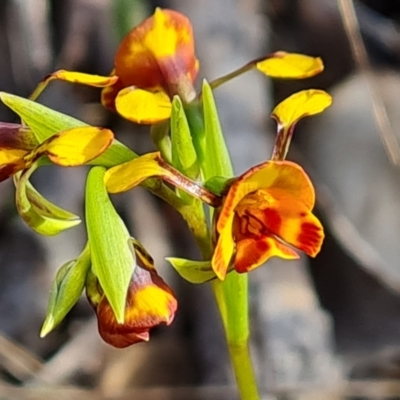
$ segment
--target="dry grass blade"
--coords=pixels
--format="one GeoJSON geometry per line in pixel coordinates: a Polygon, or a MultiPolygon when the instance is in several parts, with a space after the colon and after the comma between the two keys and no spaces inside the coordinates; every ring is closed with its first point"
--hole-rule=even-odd
{"type": "Polygon", "coordinates": [[[395,166],[400,166],[400,142],[394,131],[390,121],[378,86],[374,77],[360,31],[353,0],[338,0],[339,10],[342,18],[345,31],[352,49],[353,55],[356,65],[364,75],[369,89],[373,106],[373,111],[378,129],[384,146],[390,160],[395,166]]]}
{"type": "Polygon", "coordinates": [[[101,362],[101,356],[106,345],[101,340],[97,333],[97,320],[94,318],[87,322],[82,327],[74,336],[53,358],[49,360],[37,374],[25,384],[28,386],[53,385],[65,383],[72,376],[77,372],[90,368],[97,362],[101,362]]]}
{"type": "Polygon", "coordinates": [[[40,359],[21,346],[16,344],[0,334],[0,366],[6,370],[10,374],[21,381],[31,378],[41,369],[43,365],[40,359]]]}

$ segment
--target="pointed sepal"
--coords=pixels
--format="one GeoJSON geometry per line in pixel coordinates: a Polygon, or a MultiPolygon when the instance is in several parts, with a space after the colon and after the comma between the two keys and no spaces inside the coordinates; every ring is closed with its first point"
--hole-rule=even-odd
{"type": "Polygon", "coordinates": [[[78,301],[85,287],[86,277],[91,264],[90,257],[89,246],[87,246],[77,259],[67,262],[59,269],[55,278],[52,284],[46,317],[39,336],[43,338],[55,328],[59,324],[78,301]]]}

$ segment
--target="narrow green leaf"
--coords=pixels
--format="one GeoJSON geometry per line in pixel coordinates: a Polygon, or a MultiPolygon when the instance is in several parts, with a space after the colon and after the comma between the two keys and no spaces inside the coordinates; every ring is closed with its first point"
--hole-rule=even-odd
{"type": "Polygon", "coordinates": [[[89,246],[87,245],[79,257],[75,260],[69,261],[60,268],[53,282],[50,294],[46,317],[40,333],[40,337],[44,337],[54,329],[64,318],[79,299],[84,288],[87,274],[91,264],[89,246]]]}
{"type": "Polygon", "coordinates": [[[172,107],[170,123],[171,133],[172,159],[172,165],[187,176],[194,179],[197,178],[199,171],[197,163],[197,159],[196,152],[194,147],[190,130],[186,115],[184,111],[182,103],[179,97],[175,96],[172,102],[172,107]]]}
{"type": "Polygon", "coordinates": [[[34,165],[28,170],[22,174],[17,174],[14,179],[16,187],[16,203],[18,211],[24,221],[35,231],[40,234],[48,236],[56,235],[63,231],[76,226],[81,222],[80,218],[76,215],[57,206],[46,199],[33,187],[29,181],[30,176],[38,165],[34,165]]]}
{"type": "MultiPolygon", "coordinates": [[[[40,143],[48,139],[56,133],[73,128],[84,126],[88,126],[86,123],[30,100],[0,91],[0,98],[4,104],[14,111],[32,130],[40,143]]],[[[102,155],[91,162],[92,165],[99,165],[109,167],[125,162],[138,156],[131,150],[118,141],[114,140],[112,145],[102,155]]]]}
{"type": "Polygon", "coordinates": [[[105,169],[101,167],[93,167],[90,171],[88,175],[86,187],[86,222],[91,254],[93,271],[98,278],[101,286],[113,310],[118,323],[123,323],[125,310],[127,291],[136,262],[133,248],[130,242],[130,235],[123,222],[115,210],[110,200],[104,184],[104,179],[105,169]]]}
{"type": "Polygon", "coordinates": [[[165,259],[169,262],[182,278],[194,284],[198,284],[206,282],[216,278],[214,271],[212,269],[210,261],[196,261],[178,258],[169,257],[165,259]]]}
{"type": "Polygon", "coordinates": [[[218,113],[212,91],[208,83],[204,79],[203,84],[203,104],[205,128],[206,135],[205,144],[205,153],[207,157],[207,161],[203,164],[205,179],[207,180],[215,176],[233,176],[233,170],[229,154],[226,145],[218,115],[218,113]]]}

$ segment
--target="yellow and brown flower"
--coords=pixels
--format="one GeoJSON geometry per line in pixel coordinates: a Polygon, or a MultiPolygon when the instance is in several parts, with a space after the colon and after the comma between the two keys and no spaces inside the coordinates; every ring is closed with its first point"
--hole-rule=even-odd
{"type": "Polygon", "coordinates": [[[119,348],[123,348],[138,342],[149,340],[149,333],[150,329],[162,324],[168,325],[172,323],[177,307],[177,301],[172,290],[157,273],[153,265],[151,258],[135,248],[137,259],[137,263],[129,286],[126,303],[124,323],[119,324],[116,319],[113,311],[106,297],[101,292],[101,288],[97,287],[97,291],[91,287],[87,287],[87,293],[89,300],[96,312],[99,332],[104,341],[113,346],[119,348]]]}
{"type": "Polygon", "coordinates": [[[256,268],[274,256],[286,259],[295,259],[299,257],[294,248],[301,250],[311,256],[315,256],[320,250],[324,236],[322,225],[312,213],[315,201],[314,189],[307,175],[299,165],[286,161],[267,161],[251,169],[237,179],[229,189],[216,221],[217,241],[211,264],[214,271],[220,279],[224,279],[227,272],[233,267],[239,273],[247,272],[256,268]]]}

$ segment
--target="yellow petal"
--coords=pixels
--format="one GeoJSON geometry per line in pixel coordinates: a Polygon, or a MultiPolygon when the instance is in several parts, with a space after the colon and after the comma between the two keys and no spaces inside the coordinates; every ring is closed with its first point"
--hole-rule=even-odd
{"type": "Polygon", "coordinates": [[[15,149],[0,149],[0,166],[2,166],[6,164],[13,164],[18,162],[23,159],[23,158],[28,152],[27,150],[15,149]]]}
{"type": "Polygon", "coordinates": [[[283,52],[282,50],[271,55],[266,59],[257,63],[256,66],[258,70],[269,76],[274,78],[291,79],[301,79],[313,76],[323,71],[324,67],[321,59],[300,54],[283,52]]]}
{"type": "Polygon", "coordinates": [[[302,118],[320,113],[332,104],[332,98],[329,94],[322,90],[310,89],[298,92],[288,97],[276,106],[271,115],[275,119],[276,119],[280,127],[287,128],[297,123],[302,118]]]}
{"type": "Polygon", "coordinates": [[[115,100],[115,106],[118,113],[123,117],[133,122],[144,124],[153,124],[168,119],[171,114],[171,102],[167,94],[162,91],[152,92],[136,88],[131,86],[120,91],[115,100]]]}
{"type": "Polygon", "coordinates": [[[108,76],[108,77],[77,72],[63,70],[59,70],[49,75],[38,84],[34,91],[30,96],[29,99],[36,100],[43,91],[51,81],[58,79],[66,82],[83,84],[96,87],[107,87],[113,85],[120,79],[116,76],[108,76]]]}
{"type": "Polygon", "coordinates": [[[227,272],[229,268],[232,257],[234,253],[235,247],[235,243],[233,239],[232,226],[233,224],[234,214],[235,213],[231,212],[225,215],[223,227],[219,222],[218,225],[223,229],[218,229],[219,234],[218,239],[211,262],[211,265],[215,273],[219,279],[224,280],[227,272]]]}
{"type": "Polygon", "coordinates": [[[90,127],[83,127],[75,128],[58,133],[49,139],[40,146],[37,151],[39,153],[45,153],[51,161],[59,165],[66,166],[75,166],[82,165],[92,160],[97,157],[107,149],[111,144],[113,140],[113,132],[107,129],[88,126],[90,127]]]}
{"type": "Polygon", "coordinates": [[[173,172],[167,170],[159,164],[159,152],[155,153],[149,153],[123,164],[113,167],[106,171],[105,178],[105,184],[109,193],[117,193],[126,191],[140,184],[144,180],[151,177],[159,177],[172,176],[173,172]]]}
{"type": "Polygon", "coordinates": [[[107,87],[112,85],[117,82],[118,78],[117,76],[104,76],[94,75],[83,73],[71,71],[59,70],[50,75],[52,79],[57,79],[73,83],[78,83],[96,87],[107,87]]]}

